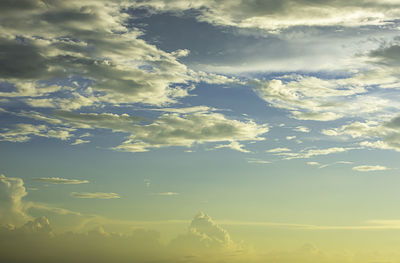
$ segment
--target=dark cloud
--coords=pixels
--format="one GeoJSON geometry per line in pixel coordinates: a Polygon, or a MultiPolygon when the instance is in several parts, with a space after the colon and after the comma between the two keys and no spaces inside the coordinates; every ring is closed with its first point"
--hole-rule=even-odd
{"type": "Polygon", "coordinates": [[[370,57],[378,59],[378,63],[381,63],[385,65],[394,66],[400,66],[400,45],[395,45],[390,46],[381,48],[370,52],[370,57]]]}
{"type": "Polygon", "coordinates": [[[47,59],[41,55],[39,48],[34,45],[28,40],[20,39],[21,40],[16,39],[10,40],[11,39],[0,38],[0,76],[3,78],[9,78],[34,79],[44,77],[46,77],[49,67],[47,59]]]}

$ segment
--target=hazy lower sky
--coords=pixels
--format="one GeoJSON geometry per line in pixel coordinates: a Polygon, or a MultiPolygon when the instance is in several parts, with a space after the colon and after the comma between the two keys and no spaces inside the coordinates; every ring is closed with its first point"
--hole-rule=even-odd
{"type": "Polygon", "coordinates": [[[400,0],[394,0],[125,0],[68,0],[2,0],[0,4],[0,260],[7,262],[248,262],[303,263],[351,262],[400,263],[400,173],[400,0]]]}

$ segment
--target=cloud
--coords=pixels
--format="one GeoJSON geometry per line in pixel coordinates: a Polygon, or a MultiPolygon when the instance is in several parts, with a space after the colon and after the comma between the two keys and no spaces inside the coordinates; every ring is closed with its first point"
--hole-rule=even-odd
{"type": "Polygon", "coordinates": [[[298,126],[294,128],[294,131],[302,132],[305,133],[309,133],[311,130],[308,128],[304,126],[298,126]]]}
{"type": "Polygon", "coordinates": [[[388,170],[388,168],[384,166],[378,165],[362,165],[360,166],[356,166],[352,168],[353,170],[361,172],[380,171],[388,170]]]}
{"type": "Polygon", "coordinates": [[[246,153],[250,153],[250,151],[243,148],[244,145],[241,144],[236,141],[232,141],[231,143],[223,145],[219,145],[215,146],[215,149],[227,148],[238,151],[246,153]]]}
{"type": "Polygon", "coordinates": [[[11,177],[7,177],[1,174],[0,175],[0,224],[7,224],[18,225],[25,222],[31,218],[26,212],[25,204],[22,199],[27,195],[27,193],[22,179],[18,178],[11,177]]]}
{"type": "Polygon", "coordinates": [[[137,152],[144,152],[151,148],[158,148],[172,146],[180,146],[189,147],[196,143],[199,144],[210,142],[214,142],[231,141],[229,148],[243,151],[240,144],[235,141],[252,141],[263,140],[261,135],[268,132],[269,128],[265,125],[259,125],[252,121],[243,122],[226,118],[224,115],[217,113],[195,113],[190,115],[168,114],[163,114],[153,122],[147,125],[133,125],[127,130],[132,132],[128,140],[113,149],[122,151],[137,152]]]}
{"type": "Polygon", "coordinates": [[[326,2],[318,0],[306,1],[283,0],[281,1],[232,1],[228,3],[213,0],[191,1],[176,0],[172,1],[160,0],[154,1],[142,1],[134,3],[138,7],[145,7],[155,12],[173,12],[177,15],[184,14],[184,11],[195,10],[197,20],[220,26],[231,26],[241,28],[256,28],[263,29],[273,32],[289,27],[310,26],[340,26],[351,27],[373,25],[384,25],[397,18],[400,12],[399,5],[396,1],[391,1],[373,2],[357,0],[358,1],[346,1],[342,0],[331,2],[326,2]]]}
{"type": "Polygon", "coordinates": [[[76,139],[75,142],[71,143],[71,145],[76,145],[88,143],[91,141],[88,140],[76,139]]]}
{"type": "Polygon", "coordinates": [[[30,9],[8,2],[2,3],[2,9],[9,12],[2,12],[0,21],[2,34],[0,46],[4,53],[2,57],[3,62],[0,68],[1,82],[14,86],[14,90],[1,92],[0,96],[20,98],[32,107],[48,107],[69,110],[101,104],[143,103],[153,105],[162,105],[174,102],[179,98],[188,96],[189,81],[197,81],[196,72],[189,71],[185,65],[179,62],[177,58],[188,54],[188,50],[178,50],[171,52],[165,52],[141,39],[141,32],[129,26],[127,22],[128,16],[123,2],[112,1],[105,5],[100,1],[83,2],[74,0],[66,2],[56,0],[50,3],[31,1],[30,9]],[[64,86],[52,84],[55,79],[64,80],[64,86]]]}
{"type": "Polygon", "coordinates": [[[287,148],[277,147],[279,148],[275,148],[268,150],[267,151],[267,152],[274,153],[286,152],[291,151],[291,150],[287,148]]]}
{"type": "Polygon", "coordinates": [[[171,196],[180,195],[179,193],[175,192],[162,192],[158,193],[152,193],[152,195],[167,196],[171,196]]]}
{"type": "Polygon", "coordinates": [[[22,123],[17,123],[13,129],[9,128],[3,128],[0,134],[0,141],[19,142],[25,142],[30,140],[32,136],[36,136],[50,138],[54,138],[62,140],[67,140],[73,136],[72,131],[76,130],[72,128],[61,127],[55,128],[51,128],[45,125],[38,125],[22,123]]]}
{"type": "Polygon", "coordinates": [[[144,179],[144,181],[146,188],[149,188],[151,185],[151,180],[149,179],[144,179]]]}
{"type": "Polygon", "coordinates": [[[115,150],[133,152],[145,152],[152,148],[157,148],[173,146],[180,146],[189,147],[196,143],[200,144],[208,142],[217,142],[230,141],[230,144],[223,146],[236,150],[245,151],[237,141],[252,141],[263,140],[261,135],[268,132],[269,130],[267,125],[260,125],[251,120],[245,122],[226,118],[225,116],[219,113],[209,112],[196,112],[188,114],[180,113],[165,113],[161,115],[156,119],[148,124],[140,124],[143,118],[126,114],[121,115],[108,113],[96,114],[98,113],[77,113],[62,111],[57,111],[56,116],[63,119],[74,127],[79,127],[89,129],[100,128],[109,129],[115,132],[122,132],[130,134],[129,139],[123,142],[121,145],[114,147],[115,150]]]}
{"type": "Polygon", "coordinates": [[[32,180],[45,183],[56,184],[82,184],[89,183],[89,181],[85,180],[72,179],[68,179],[56,177],[51,177],[47,178],[41,177],[43,178],[35,178],[32,180]]]}
{"type": "Polygon", "coordinates": [[[380,47],[379,49],[373,50],[368,54],[370,58],[375,59],[375,61],[374,62],[388,66],[396,67],[400,67],[400,54],[399,56],[400,50],[400,45],[397,43],[392,45],[384,46],[380,47]]]}
{"type": "Polygon", "coordinates": [[[382,69],[375,69],[367,72],[354,74],[349,77],[344,77],[325,79],[313,76],[291,75],[284,75],[280,78],[272,79],[268,81],[258,80],[254,80],[250,83],[259,97],[271,104],[274,107],[287,110],[291,113],[291,117],[300,120],[331,121],[344,117],[367,116],[373,114],[385,114],[390,107],[400,107],[395,103],[390,105],[390,101],[386,98],[382,98],[375,93],[370,93],[367,88],[372,86],[380,88],[394,88],[400,81],[395,75],[394,71],[382,69]]]}
{"type": "Polygon", "coordinates": [[[77,192],[73,192],[72,191],[71,196],[78,198],[87,199],[119,199],[120,197],[117,193],[113,193],[95,192],[91,193],[87,192],[83,192],[79,193],[77,192]]]}
{"type": "Polygon", "coordinates": [[[341,153],[346,152],[350,150],[358,149],[360,148],[356,148],[346,147],[348,148],[340,147],[330,147],[332,148],[318,149],[313,149],[303,150],[299,152],[295,153],[291,152],[281,152],[276,154],[276,155],[283,156],[285,160],[298,159],[298,158],[302,159],[306,159],[311,158],[317,156],[334,154],[335,153],[341,153]]]}
{"type": "MultiPolygon", "coordinates": [[[[68,219],[79,219],[83,214],[77,212],[47,204],[25,200],[27,193],[23,180],[21,178],[7,177],[0,174],[0,230],[3,225],[8,225],[12,228],[19,227],[24,225],[25,231],[27,227],[30,229],[35,228],[37,229],[43,226],[47,229],[46,225],[47,219],[44,220],[41,216],[44,213],[54,219],[60,219],[57,217],[74,216],[68,219]],[[41,215],[35,220],[33,220],[34,215],[41,215]]],[[[60,222],[65,222],[62,218],[60,222]]],[[[53,178],[44,178],[48,180],[53,178]]]]}
{"type": "Polygon", "coordinates": [[[105,231],[101,226],[94,227],[90,231],[83,233],[68,232],[64,233],[53,232],[52,225],[46,217],[39,217],[17,228],[9,228],[0,226],[0,260],[3,262],[41,262],[45,263],[56,262],[99,262],[103,263],[111,261],[121,263],[154,261],[175,262],[167,260],[172,256],[159,241],[160,234],[153,230],[137,229],[128,234],[126,233],[122,235],[105,231]],[[25,252],[20,253],[21,249],[25,252]]]}
{"type": "Polygon", "coordinates": [[[53,225],[45,216],[30,220],[20,227],[7,227],[0,225],[0,260],[6,262],[76,262],[81,263],[90,261],[103,263],[112,261],[117,263],[138,262],[164,262],[168,263],[177,262],[220,262],[224,261],[235,262],[244,262],[243,258],[249,259],[246,248],[232,241],[228,232],[218,225],[210,218],[199,214],[191,222],[188,232],[175,238],[165,245],[160,242],[160,232],[136,227],[133,231],[121,234],[108,231],[106,227],[100,224],[94,225],[87,231],[83,232],[73,232],[69,231],[64,233],[53,231],[53,225]],[[19,253],[23,249],[24,253],[19,253]],[[37,253],[38,249],[42,253],[37,253]]]}
{"type": "Polygon", "coordinates": [[[190,225],[187,233],[179,236],[171,241],[169,246],[174,250],[178,248],[185,253],[192,253],[213,254],[217,252],[226,252],[238,250],[239,245],[234,243],[231,238],[228,232],[220,226],[213,221],[209,216],[202,212],[201,212],[195,216],[190,225]]]}
{"type": "Polygon", "coordinates": [[[270,161],[264,160],[253,158],[248,158],[246,159],[248,163],[257,164],[269,164],[272,162],[270,161]]]}
{"type": "Polygon", "coordinates": [[[215,108],[211,108],[207,106],[195,106],[191,107],[173,108],[161,108],[157,109],[157,108],[150,110],[157,111],[167,112],[176,113],[186,114],[193,113],[205,113],[216,110],[215,108]]]}
{"type": "Polygon", "coordinates": [[[349,124],[344,125],[338,128],[330,129],[323,130],[322,133],[329,136],[349,136],[353,138],[357,138],[363,140],[359,145],[366,147],[382,149],[388,149],[398,151],[400,151],[400,117],[396,116],[388,120],[380,122],[374,121],[369,121],[361,122],[357,121],[349,124]],[[371,141],[366,141],[369,139],[371,141]]]}

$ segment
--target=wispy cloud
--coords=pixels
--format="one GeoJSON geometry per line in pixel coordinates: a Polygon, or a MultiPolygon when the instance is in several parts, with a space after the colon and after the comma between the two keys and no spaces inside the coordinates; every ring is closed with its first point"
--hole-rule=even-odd
{"type": "Polygon", "coordinates": [[[317,156],[334,154],[335,153],[341,153],[356,149],[360,149],[358,148],[350,147],[346,148],[342,147],[330,147],[332,148],[318,149],[310,149],[301,151],[296,153],[290,152],[285,152],[277,153],[277,155],[284,156],[287,160],[300,158],[302,159],[306,159],[317,156]]]}
{"type": "Polygon", "coordinates": [[[180,193],[174,192],[161,192],[157,193],[151,193],[151,195],[167,196],[173,196],[180,195],[180,193]]]}
{"type": "Polygon", "coordinates": [[[119,199],[120,197],[117,193],[113,193],[95,192],[92,193],[88,192],[79,192],[81,193],[76,192],[72,192],[71,195],[72,196],[77,198],[88,199],[119,199]]]}
{"type": "Polygon", "coordinates": [[[352,168],[353,170],[361,172],[380,171],[388,170],[388,168],[384,166],[378,165],[362,165],[360,166],[356,166],[352,168]]]}
{"type": "Polygon", "coordinates": [[[43,177],[41,178],[33,178],[32,180],[45,183],[56,184],[82,184],[89,183],[89,181],[87,180],[70,179],[55,177],[49,177],[47,178],[43,177]]]}
{"type": "Polygon", "coordinates": [[[76,145],[88,143],[91,141],[87,140],[77,139],[72,143],[70,144],[72,145],[76,145]]]}
{"type": "Polygon", "coordinates": [[[259,159],[253,158],[248,158],[246,159],[248,163],[257,164],[270,164],[271,162],[271,161],[259,159]]]}
{"type": "Polygon", "coordinates": [[[268,150],[267,151],[267,152],[274,153],[286,152],[290,152],[291,150],[287,148],[283,148],[279,147],[280,148],[275,148],[268,150]]]}

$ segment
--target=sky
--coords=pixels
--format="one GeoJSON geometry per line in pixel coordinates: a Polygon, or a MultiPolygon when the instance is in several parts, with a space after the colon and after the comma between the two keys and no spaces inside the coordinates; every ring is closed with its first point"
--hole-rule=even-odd
{"type": "Polygon", "coordinates": [[[400,0],[394,0],[106,0],[68,1],[54,0],[2,0],[0,4],[0,260],[10,262],[240,262],[310,263],[351,262],[389,263],[400,262],[399,158],[400,140],[400,0]]]}

